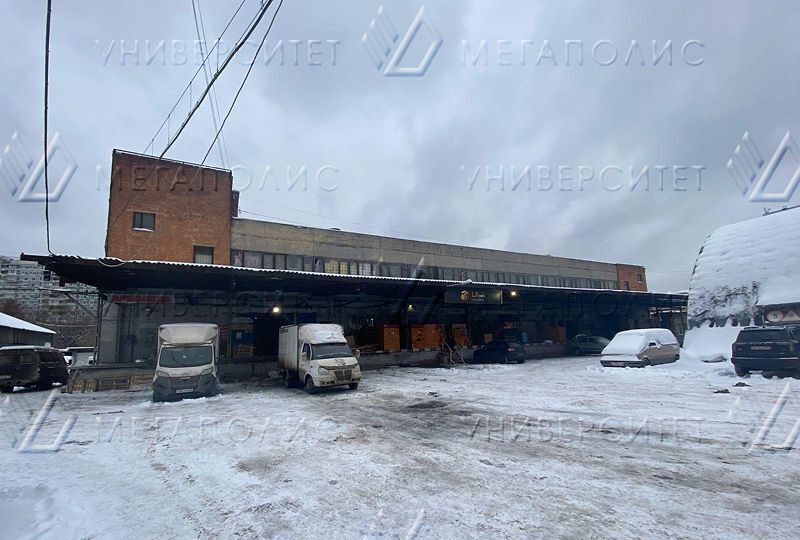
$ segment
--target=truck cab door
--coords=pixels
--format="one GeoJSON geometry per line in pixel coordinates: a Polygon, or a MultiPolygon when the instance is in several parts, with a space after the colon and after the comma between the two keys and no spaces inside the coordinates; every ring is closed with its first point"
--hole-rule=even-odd
{"type": "Polygon", "coordinates": [[[301,348],[300,354],[298,360],[298,371],[300,375],[302,381],[305,377],[306,373],[308,373],[311,360],[312,353],[310,345],[308,343],[304,343],[301,348]]]}

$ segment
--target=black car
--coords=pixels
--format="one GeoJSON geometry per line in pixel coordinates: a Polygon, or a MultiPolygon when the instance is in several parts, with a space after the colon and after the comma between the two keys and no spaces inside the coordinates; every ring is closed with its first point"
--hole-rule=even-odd
{"type": "Polygon", "coordinates": [[[473,362],[480,363],[491,362],[514,363],[524,363],[526,356],[524,349],[519,343],[502,340],[495,340],[475,350],[473,354],[473,362]]]}
{"type": "Polygon", "coordinates": [[[58,350],[50,347],[28,346],[12,346],[0,348],[0,392],[11,392],[15,386],[35,386],[40,389],[50,389],[53,383],[67,384],[69,378],[68,367],[63,354],[58,350]]]}
{"type": "Polygon", "coordinates": [[[800,376],[800,326],[766,326],[762,327],[748,327],[741,330],[732,348],[732,360],[737,376],[743,376],[752,371],[761,371],[769,376],[773,373],[783,373],[800,376]]]}

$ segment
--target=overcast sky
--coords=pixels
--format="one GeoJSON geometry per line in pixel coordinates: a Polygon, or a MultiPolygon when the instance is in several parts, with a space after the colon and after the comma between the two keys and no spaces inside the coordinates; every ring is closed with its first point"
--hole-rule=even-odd
{"type": "MultiPolygon", "coordinates": [[[[400,36],[387,56],[403,68],[415,68],[438,36],[443,41],[421,76],[393,76],[378,68],[361,40],[382,2],[286,0],[223,133],[236,186],[242,189],[242,216],[387,235],[647,266],[651,290],[685,290],[701,242],[718,226],[760,215],[764,206],[744,198],[724,166],[746,130],[767,160],[787,130],[800,135],[800,39],[800,5],[796,1],[774,2],[691,1],[565,2],[561,1],[383,2],[384,14],[400,36]],[[423,6],[423,23],[404,54],[398,54],[403,36],[423,6]],[[637,175],[648,166],[650,189],[641,182],[631,191],[630,168],[637,175]],[[289,186],[303,166],[308,179],[289,186]]],[[[51,205],[52,250],[64,254],[103,256],[112,148],[142,152],[198,68],[192,1],[110,3],[97,0],[55,0],[52,24],[50,123],[78,167],[59,200],[51,205]]],[[[24,148],[36,161],[41,156],[45,1],[0,0],[0,74],[0,150],[10,144],[0,171],[24,148]]],[[[0,254],[46,253],[43,203],[20,202],[0,177],[0,254]]],[[[201,161],[214,135],[211,110],[205,102],[166,157],[193,162],[201,161]]],[[[263,32],[259,28],[218,82],[217,100],[224,116],[263,32]]],[[[207,40],[216,39],[241,1],[200,2],[207,40]]],[[[258,8],[259,0],[247,0],[223,39],[230,49],[258,8]]],[[[169,121],[170,134],[183,121],[190,106],[187,94],[169,121]]],[[[58,179],[66,166],[62,156],[52,160],[51,183],[58,179]]],[[[201,73],[191,87],[195,101],[205,83],[201,73]]],[[[223,165],[215,147],[206,163],[223,165]]],[[[165,129],[155,140],[158,153],[166,142],[165,129]]]]}

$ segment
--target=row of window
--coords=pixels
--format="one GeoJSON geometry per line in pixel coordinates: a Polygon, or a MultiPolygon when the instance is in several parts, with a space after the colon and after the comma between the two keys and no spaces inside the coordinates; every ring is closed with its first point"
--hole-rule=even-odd
{"type": "Polygon", "coordinates": [[[618,289],[617,281],[570,277],[471,270],[379,262],[369,262],[284,254],[233,250],[231,254],[231,265],[240,267],[291,270],[337,274],[438,279],[457,281],[471,280],[477,282],[487,282],[577,288],[618,289]]]}

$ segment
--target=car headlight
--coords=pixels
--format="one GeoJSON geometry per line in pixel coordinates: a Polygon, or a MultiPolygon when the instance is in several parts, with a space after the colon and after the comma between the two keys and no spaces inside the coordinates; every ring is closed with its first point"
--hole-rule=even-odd
{"type": "Polygon", "coordinates": [[[162,377],[169,378],[170,376],[167,372],[159,370],[156,371],[156,376],[158,377],[162,377]]]}
{"type": "Polygon", "coordinates": [[[318,367],[318,372],[322,374],[323,373],[328,373],[329,371],[327,368],[323,367],[319,366],[321,367],[318,367]]]}
{"type": "Polygon", "coordinates": [[[213,372],[213,366],[209,366],[209,367],[203,370],[200,375],[202,376],[203,375],[212,374],[213,372]]]}
{"type": "Polygon", "coordinates": [[[355,371],[360,371],[360,365],[358,364],[356,364],[353,369],[355,371]]]}

